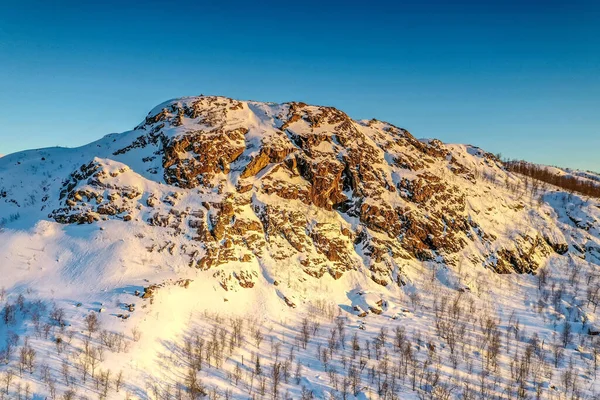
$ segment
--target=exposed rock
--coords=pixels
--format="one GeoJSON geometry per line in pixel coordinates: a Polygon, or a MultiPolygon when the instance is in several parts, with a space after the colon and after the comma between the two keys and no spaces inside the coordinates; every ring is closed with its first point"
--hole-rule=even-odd
{"type": "Polygon", "coordinates": [[[287,305],[292,308],[296,308],[296,306],[294,302],[289,299],[289,298],[284,296],[284,300],[287,305]]]}
{"type": "Polygon", "coordinates": [[[253,271],[252,272],[248,271],[239,271],[234,274],[234,275],[238,280],[240,286],[244,288],[250,288],[254,287],[256,278],[259,277],[257,273],[253,271]]]}
{"type": "MultiPolygon", "coordinates": [[[[500,273],[533,273],[551,249],[560,254],[569,251],[566,243],[554,243],[546,236],[517,231],[517,241],[497,243],[499,233],[493,229],[492,210],[475,207],[468,202],[469,196],[496,196],[491,188],[482,190],[481,171],[490,176],[506,176],[496,156],[468,146],[458,150],[437,140],[417,140],[408,131],[377,120],[355,121],[339,110],[294,102],[280,105],[239,101],[215,96],[202,96],[173,101],[153,112],[135,130],[137,136],[129,144],[113,153],[117,157],[147,149],[140,161],[153,166],[142,172],[153,174],[162,170],[167,189],[142,189],[128,184],[135,173],[119,162],[96,159],[75,170],[64,183],[60,193],[61,207],[51,212],[50,217],[61,223],[92,223],[102,218],[129,221],[142,215],[149,225],[164,228],[173,236],[186,235],[190,238],[187,250],[173,242],[151,244],[149,251],[185,253],[191,267],[205,270],[232,263],[262,262],[266,258],[293,265],[311,277],[340,279],[345,273],[365,267],[373,281],[383,286],[407,283],[403,267],[410,262],[456,263],[462,251],[472,245],[487,249],[488,254],[468,258],[469,262],[481,263],[500,273]]],[[[239,272],[217,274],[224,288],[253,286],[253,273],[239,272]]],[[[502,199],[503,213],[518,213],[524,208],[518,201],[502,199]]],[[[578,221],[578,226],[589,229],[589,223],[578,221]]]]}
{"type": "Polygon", "coordinates": [[[549,246],[558,254],[563,255],[567,253],[569,248],[567,243],[561,242],[557,243],[552,240],[547,236],[544,236],[544,239],[549,246]]]}

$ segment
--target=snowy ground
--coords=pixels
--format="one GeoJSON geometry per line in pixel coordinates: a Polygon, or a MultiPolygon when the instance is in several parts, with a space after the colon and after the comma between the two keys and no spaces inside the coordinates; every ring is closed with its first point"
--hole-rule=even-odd
{"type": "MultiPolygon", "coordinates": [[[[3,383],[11,375],[8,398],[55,396],[67,396],[69,389],[86,398],[178,398],[178,392],[187,399],[191,386],[214,397],[235,398],[272,397],[275,390],[280,398],[349,398],[508,398],[593,398],[600,388],[595,379],[598,342],[588,332],[597,330],[598,266],[597,227],[584,231],[572,228],[573,220],[598,219],[598,202],[556,192],[546,194],[538,212],[555,213],[575,246],[589,249],[584,256],[573,249],[566,256],[554,255],[537,275],[498,275],[489,270],[445,266],[434,263],[418,264],[410,275],[412,283],[400,289],[386,290],[355,273],[336,281],[330,278],[308,281],[302,287],[311,300],[290,308],[281,301],[276,287],[260,283],[255,289],[226,292],[210,278],[210,272],[198,272],[171,264],[172,259],[146,255],[123,224],[109,220],[105,226],[64,226],[43,220],[28,230],[5,229],[0,235],[3,260],[10,260],[10,269],[2,265],[2,307],[14,305],[14,319],[0,325],[2,343],[12,343],[8,365],[1,365],[3,383]],[[159,283],[176,277],[193,279],[188,288],[170,284],[156,291],[151,300],[134,295],[150,282],[159,283]],[[98,314],[100,327],[90,334],[86,329],[85,316],[98,314]],[[353,309],[377,311],[361,319],[353,309]],[[29,372],[28,347],[35,353],[29,372]],[[463,282],[466,289],[458,291],[454,282],[463,282]],[[117,317],[118,313],[132,315],[126,320],[117,317]],[[135,304],[135,312],[128,313],[128,304],[135,304]],[[104,244],[108,234],[112,239],[109,248],[104,244]],[[116,383],[122,370],[122,384],[116,383]]],[[[282,289],[295,290],[292,282],[282,284],[282,289]]]]}

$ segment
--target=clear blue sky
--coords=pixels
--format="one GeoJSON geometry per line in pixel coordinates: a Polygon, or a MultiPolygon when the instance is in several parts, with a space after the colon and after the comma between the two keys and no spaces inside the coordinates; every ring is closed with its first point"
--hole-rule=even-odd
{"type": "Polygon", "coordinates": [[[339,107],[354,118],[378,118],[408,129],[417,137],[435,137],[447,142],[470,143],[504,155],[544,163],[600,170],[600,0],[544,1],[372,1],[220,1],[202,2],[52,1],[0,0],[0,154],[34,147],[83,145],[108,133],[130,130],[158,103],[174,97],[199,94],[217,94],[236,98],[280,102],[294,100],[339,107]]]}

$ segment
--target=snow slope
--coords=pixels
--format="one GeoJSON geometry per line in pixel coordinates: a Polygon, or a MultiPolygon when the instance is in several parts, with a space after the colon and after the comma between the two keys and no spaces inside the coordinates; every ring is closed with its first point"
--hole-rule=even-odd
{"type": "Polygon", "coordinates": [[[587,171],[575,169],[554,167],[550,166],[545,166],[555,173],[565,176],[569,176],[584,180],[585,181],[591,181],[594,183],[600,183],[600,174],[593,171],[587,171]]]}

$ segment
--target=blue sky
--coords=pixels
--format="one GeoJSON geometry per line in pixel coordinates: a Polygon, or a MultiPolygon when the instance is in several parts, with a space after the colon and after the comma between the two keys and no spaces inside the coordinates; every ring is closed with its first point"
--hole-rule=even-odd
{"type": "Polygon", "coordinates": [[[203,2],[167,2],[67,1],[0,1],[0,154],[38,147],[83,145],[108,133],[130,130],[157,104],[171,98],[202,93],[275,102],[295,100],[338,107],[354,118],[379,118],[410,130],[416,137],[435,137],[447,142],[469,143],[508,157],[600,171],[600,2],[593,0],[555,1],[443,1],[439,0],[380,2],[329,1],[203,2]]]}

